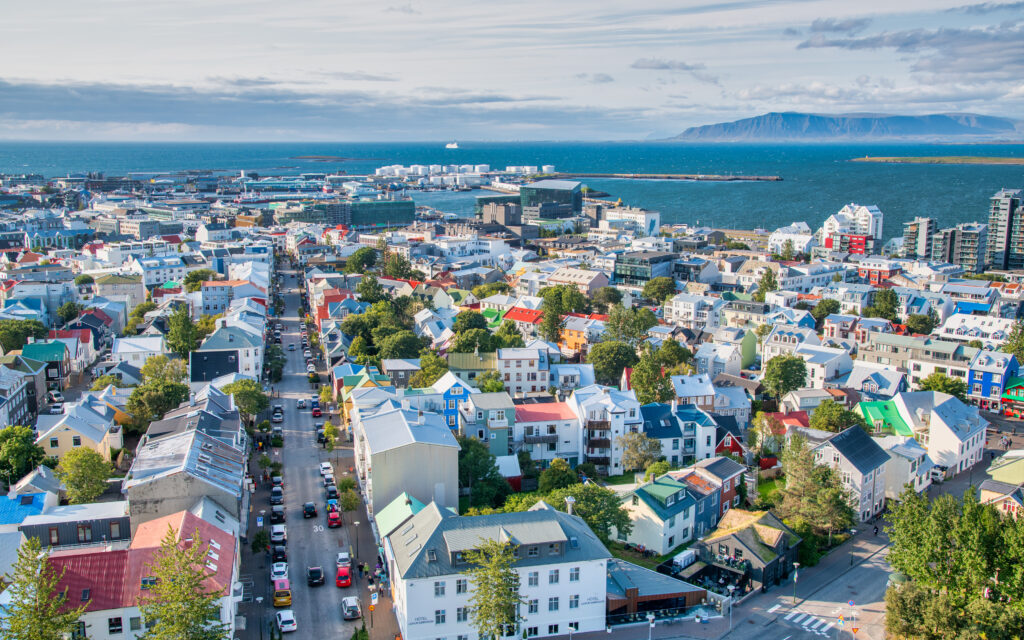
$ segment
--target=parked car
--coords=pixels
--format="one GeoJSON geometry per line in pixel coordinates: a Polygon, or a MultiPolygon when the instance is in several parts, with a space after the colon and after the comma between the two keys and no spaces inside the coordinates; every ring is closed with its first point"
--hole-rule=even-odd
{"type": "Polygon", "coordinates": [[[351,586],[351,569],[347,566],[342,566],[337,568],[336,581],[336,587],[342,588],[351,586]]]}
{"type": "Polygon", "coordinates": [[[327,517],[327,528],[337,528],[342,526],[342,521],[341,512],[334,510],[328,512],[327,517]]]}
{"type": "Polygon", "coordinates": [[[272,476],[272,486],[279,487],[283,487],[283,477],[279,475],[274,475],[276,476],[272,476]]]}
{"type": "Polygon", "coordinates": [[[284,414],[282,413],[273,413],[271,419],[273,423],[282,423],[284,419],[284,414]]]}
{"type": "Polygon", "coordinates": [[[271,571],[271,581],[274,581],[288,578],[289,572],[288,564],[285,562],[277,562],[272,564],[271,571]]]}
{"type": "Polygon", "coordinates": [[[336,566],[340,568],[340,567],[344,567],[348,568],[351,567],[351,554],[347,551],[339,551],[336,556],[336,566]]]}
{"type": "Polygon", "coordinates": [[[303,515],[304,519],[318,516],[317,515],[317,510],[313,502],[306,502],[303,506],[303,515]]]}
{"type": "Polygon", "coordinates": [[[326,499],[331,500],[337,500],[339,495],[336,485],[330,484],[325,487],[325,495],[326,499]]]}
{"type": "Polygon", "coordinates": [[[271,524],[276,524],[285,522],[286,518],[284,509],[283,505],[274,505],[271,507],[271,511],[270,520],[271,524]]]}
{"type": "Polygon", "coordinates": [[[289,632],[293,632],[297,630],[297,624],[295,619],[294,612],[290,609],[285,609],[287,610],[278,611],[276,615],[276,620],[279,631],[283,633],[289,632]]]}
{"type": "Polygon", "coordinates": [[[50,415],[60,415],[64,413],[64,405],[61,403],[56,403],[51,406],[49,412],[50,415]]]}
{"type": "Polygon", "coordinates": [[[283,504],[283,491],[281,487],[272,487],[270,495],[270,505],[279,505],[283,504]]]}
{"type": "Polygon", "coordinates": [[[276,524],[271,526],[270,539],[271,543],[283,545],[287,543],[287,536],[286,525],[282,524],[276,524]]]}
{"type": "Polygon", "coordinates": [[[333,469],[331,463],[327,462],[320,462],[320,474],[322,475],[333,474],[333,469]]]}
{"type": "Polygon", "coordinates": [[[53,390],[48,392],[47,397],[48,402],[53,403],[64,403],[64,397],[60,391],[53,390]]]}
{"type": "MultiPolygon", "coordinates": [[[[312,363],[308,363],[306,367],[307,373],[315,373],[316,371],[315,367],[312,363]]],[[[318,416],[320,415],[318,407],[314,409],[314,416],[318,416]]]]}
{"type": "Polygon", "coordinates": [[[941,465],[935,465],[930,471],[931,479],[933,483],[938,484],[943,483],[946,478],[946,474],[948,470],[948,467],[941,465]]]}
{"type": "Polygon", "coordinates": [[[323,476],[323,482],[324,486],[332,485],[336,484],[335,479],[333,473],[328,473],[323,476]]]}
{"type": "Polygon", "coordinates": [[[319,566],[307,567],[307,585],[311,587],[316,586],[321,586],[325,584],[325,574],[323,568],[319,566]]]}
{"type": "MultiPolygon", "coordinates": [[[[313,417],[320,417],[322,416],[322,412],[320,408],[318,407],[314,407],[311,412],[313,417]]],[[[308,372],[312,373],[315,372],[311,370],[308,372]]],[[[309,368],[312,369],[312,367],[309,368]]]]}
{"type": "Polygon", "coordinates": [[[289,581],[286,579],[278,579],[273,584],[273,607],[287,607],[292,605],[292,595],[289,581]]]}
{"type": "Polygon", "coordinates": [[[286,547],[282,545],[273,545],[272,548],[272,562],[287,562],[287,556],[286,547]]]}
{"type": "Polygon", "coordinates": [[[341,599],[341,609],[343,620],[353,620],[361,618],[361,613],[358,598],[353,596],[348,596],[341,599]]]}
{"type": "Polygon", "coordinates": [[[326,442],[326,435],[324,429],[317,429],[317,443],[322,444],[326,442]]]}

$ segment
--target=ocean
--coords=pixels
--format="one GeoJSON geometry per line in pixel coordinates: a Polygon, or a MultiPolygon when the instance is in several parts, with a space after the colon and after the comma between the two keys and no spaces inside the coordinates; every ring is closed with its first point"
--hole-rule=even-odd
{"type": "MultiPolygon", "coordinates": [[[[1024,188],[1024,166],[883,164],[851,162],[853,158],[865,156],[933,156],[956,155],[1024,157],[1024,145],[946,144],[698,144],[642,142],[583,143],[571,142],[491,143],[460,141],[458,150],[444,149],[444,143],[61,143],[0,142],[0,173],[39,173],[53,177],[73,172],[100,171],[113,175],[191,170],[254,171],[264,174],[296,174],[308,171],[370,173],[379,166],[393,164],[489,164],[493,169],[513,165],[555,165],[557,171],[780,175],[782,182],[693,182],[641,180],[586,179],[586,184],[628,204],[660,211],[664,223],[695,223],[722,228],[774,228],[802,220],[814,228],[846,203],[876,204],[885,215],[885,238],[902,235],[902,223],[916,216],[933,216],[941,227],[969,221],[987,221],[988,198],[1001,188],[1024,188]],[[345,158],[323,162],[296,158],[313,155],[345,158]]],[[[474,197],[487,191],[464,193],[415,193],[416,202],[460,215],[471,215],[474,197]]]]}

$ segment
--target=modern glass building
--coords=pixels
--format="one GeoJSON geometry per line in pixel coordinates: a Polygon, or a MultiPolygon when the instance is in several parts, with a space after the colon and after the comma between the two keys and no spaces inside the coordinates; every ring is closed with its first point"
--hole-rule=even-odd
{"type": "Polygon", "coordinates": [[[574,213],[581,213],[583,204],[582,183],[576,181],[562,180],[543,180],[527,184],[520,186],[520,200],[524,211],[529,207],[538,207],[545,203],[552,203],[570,205],[574,213]]]}

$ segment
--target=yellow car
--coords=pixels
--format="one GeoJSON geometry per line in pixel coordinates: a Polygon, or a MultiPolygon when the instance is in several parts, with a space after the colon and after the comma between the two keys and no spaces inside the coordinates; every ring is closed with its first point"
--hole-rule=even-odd
{"type": "Polygon", "coordinates": [[[292,596],[290,588],[290,582],[286,579],[282,579],[274,581],[273,603],[273,607],[288,607],[292,605],[292,596]]]}

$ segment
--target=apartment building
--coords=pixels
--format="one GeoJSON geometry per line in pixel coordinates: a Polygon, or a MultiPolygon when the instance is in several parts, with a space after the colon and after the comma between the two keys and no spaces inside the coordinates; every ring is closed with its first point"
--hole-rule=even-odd
{"type": "Polygon", "coordinates": [[[991,197],[987,231],[986,262],[990,268],[1000,270],[1017,270],[1024,269],[1024,207],[1022,207],[1022,190],[1002,189],[991,197]]]}

